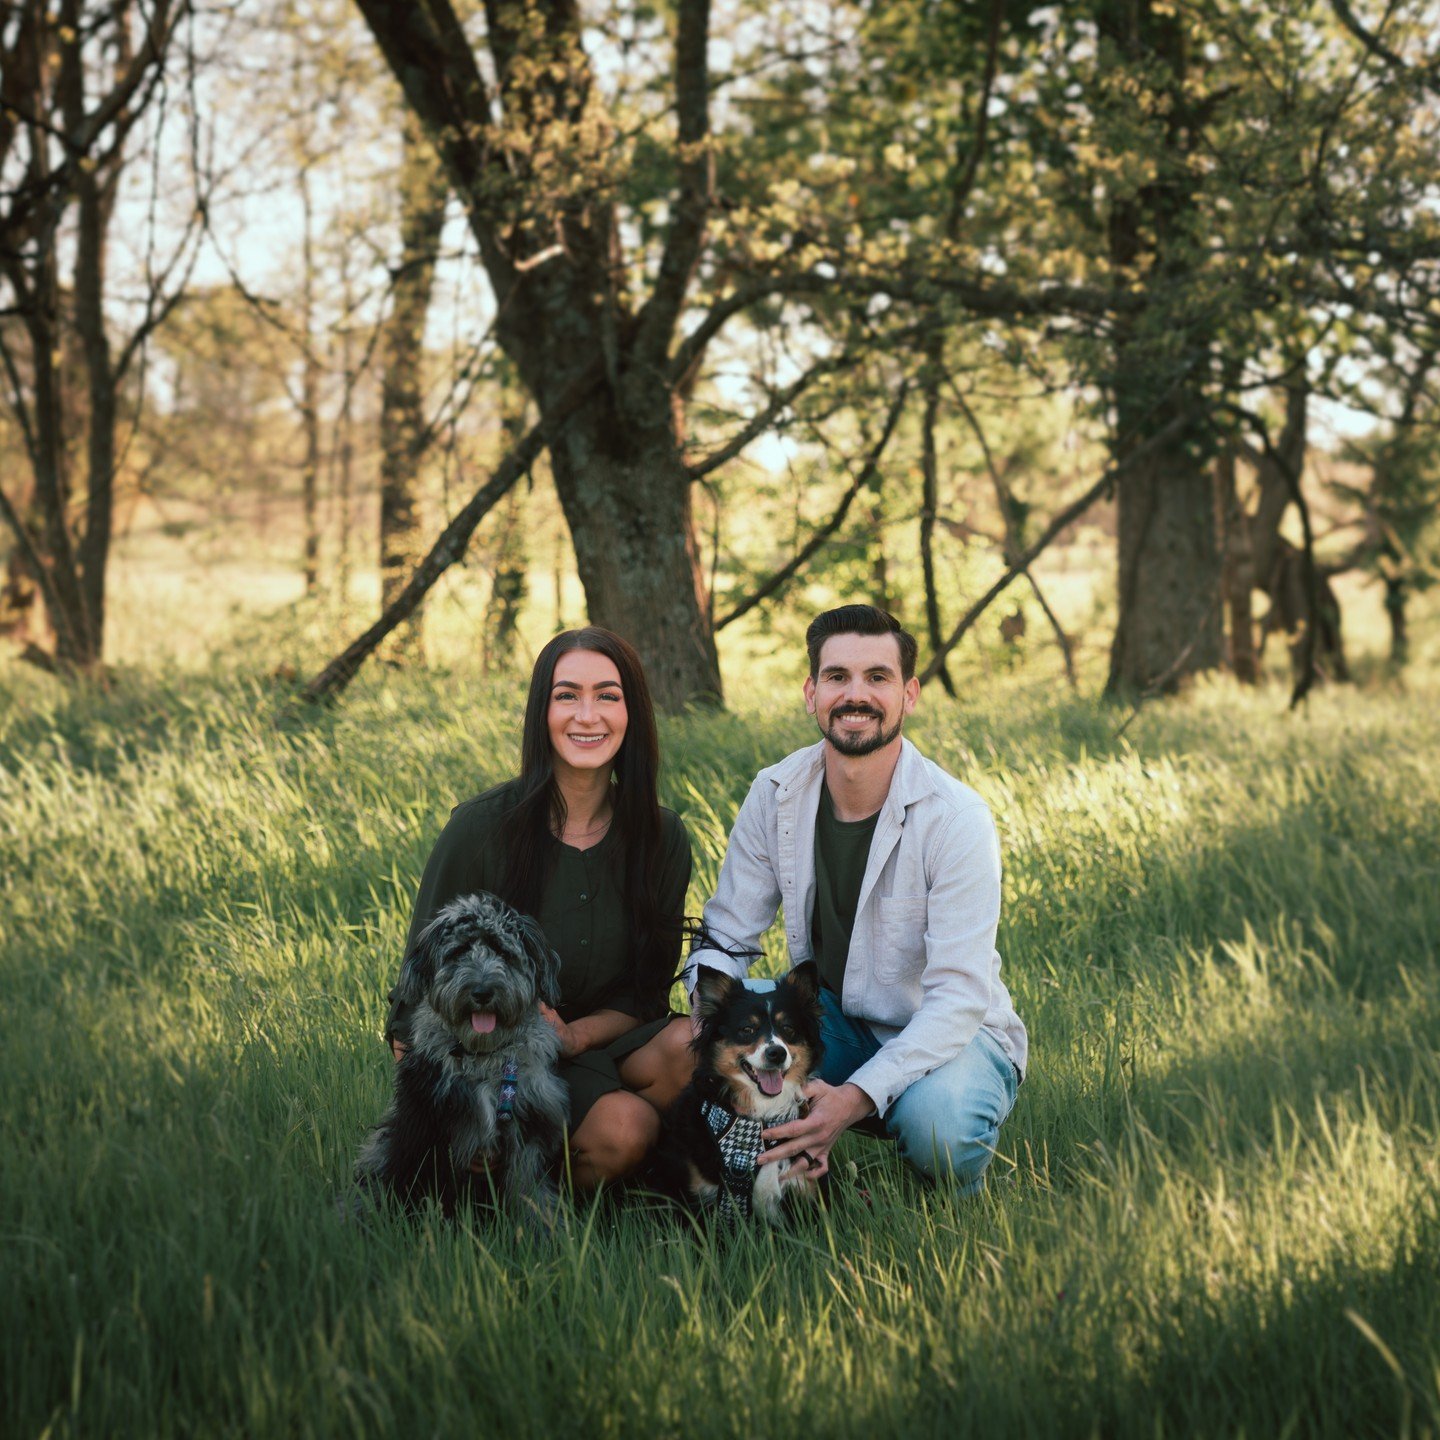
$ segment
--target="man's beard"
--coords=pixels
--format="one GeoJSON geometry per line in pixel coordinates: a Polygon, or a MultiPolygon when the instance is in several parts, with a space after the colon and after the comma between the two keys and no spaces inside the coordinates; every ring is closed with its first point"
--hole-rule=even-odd
{"type": "Polygon", "coordinates": [[[838,709],[831,712],[829,729],[821,729],[825,739],[840,753],[849,757],[863,757],[885,747],[900,735],[903,725],[903,712],[897,719],[893,728],[886,732],[883,727],[883,716],[870,710],[838,709]],[[871,714],[879,723],[874,731],[849,732],[839,727],[836,722],[845,714],[871,714]]]}

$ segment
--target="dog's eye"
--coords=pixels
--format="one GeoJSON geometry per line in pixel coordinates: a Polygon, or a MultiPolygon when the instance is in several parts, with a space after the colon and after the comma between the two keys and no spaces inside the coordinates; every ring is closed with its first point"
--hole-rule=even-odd
{"type": "Polygon", "coordinates": [[[753,1024],[748,1024],[740,1028],[738,1034],[738,1038],[746,1041],[751,1040],[757,1035],[757,1027],[753,1024]]]}
{"type": "Polygon", "coordinates": [[[793,1025],[781,1021],[776,1027],[782,1039],[788,1042],[794,1043],[798,1037],[798,1033],[793,1025]]]}

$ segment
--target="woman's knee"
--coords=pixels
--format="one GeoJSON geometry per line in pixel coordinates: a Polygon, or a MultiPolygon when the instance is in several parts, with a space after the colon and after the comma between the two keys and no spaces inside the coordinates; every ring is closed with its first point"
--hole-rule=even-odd
{"type": "Polygon", "coordinates": [[[572,1138],[571,1152],[593,1172],[596,1179],[614,1180],[629,1175],[643,1163],[659,1137],[659,1118],[654,1109],[638,1097],[625,1092],[613,1092],[597,1100],[572,1138]]]}

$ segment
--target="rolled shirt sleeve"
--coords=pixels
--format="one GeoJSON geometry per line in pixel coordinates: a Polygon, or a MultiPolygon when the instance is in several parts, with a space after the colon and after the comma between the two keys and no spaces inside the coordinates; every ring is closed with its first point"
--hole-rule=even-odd
{"type": "Polygon", "coordinates": [[[922,999],[912,1018],[849,1078],[871,1098],[882,1117],[910,1085],[956,1056],[974,1039],[991,1008],[996,936],[1001,902],[1001,867],[998,835],[987,808],[979,804],[953,814],[949,825],[938,827],[926,854],[931,883],[928,895],[922,999]]]}

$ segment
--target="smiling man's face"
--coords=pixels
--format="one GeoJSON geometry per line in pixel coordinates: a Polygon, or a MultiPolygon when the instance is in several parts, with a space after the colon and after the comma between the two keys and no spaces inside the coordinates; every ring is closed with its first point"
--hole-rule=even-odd
{"type": "Polygon", "coordinates": [[[917,678],[902,679],[899,642],[893,634],[871,635],[844,633],[827,637],[821,649],[816,677],[805,680],[804,693],[807,707],[828,742],[842,754],[854,757],[869,755],[896,741],[902,730],[904,717],[913,710],[920,690],[917,678]]]}

